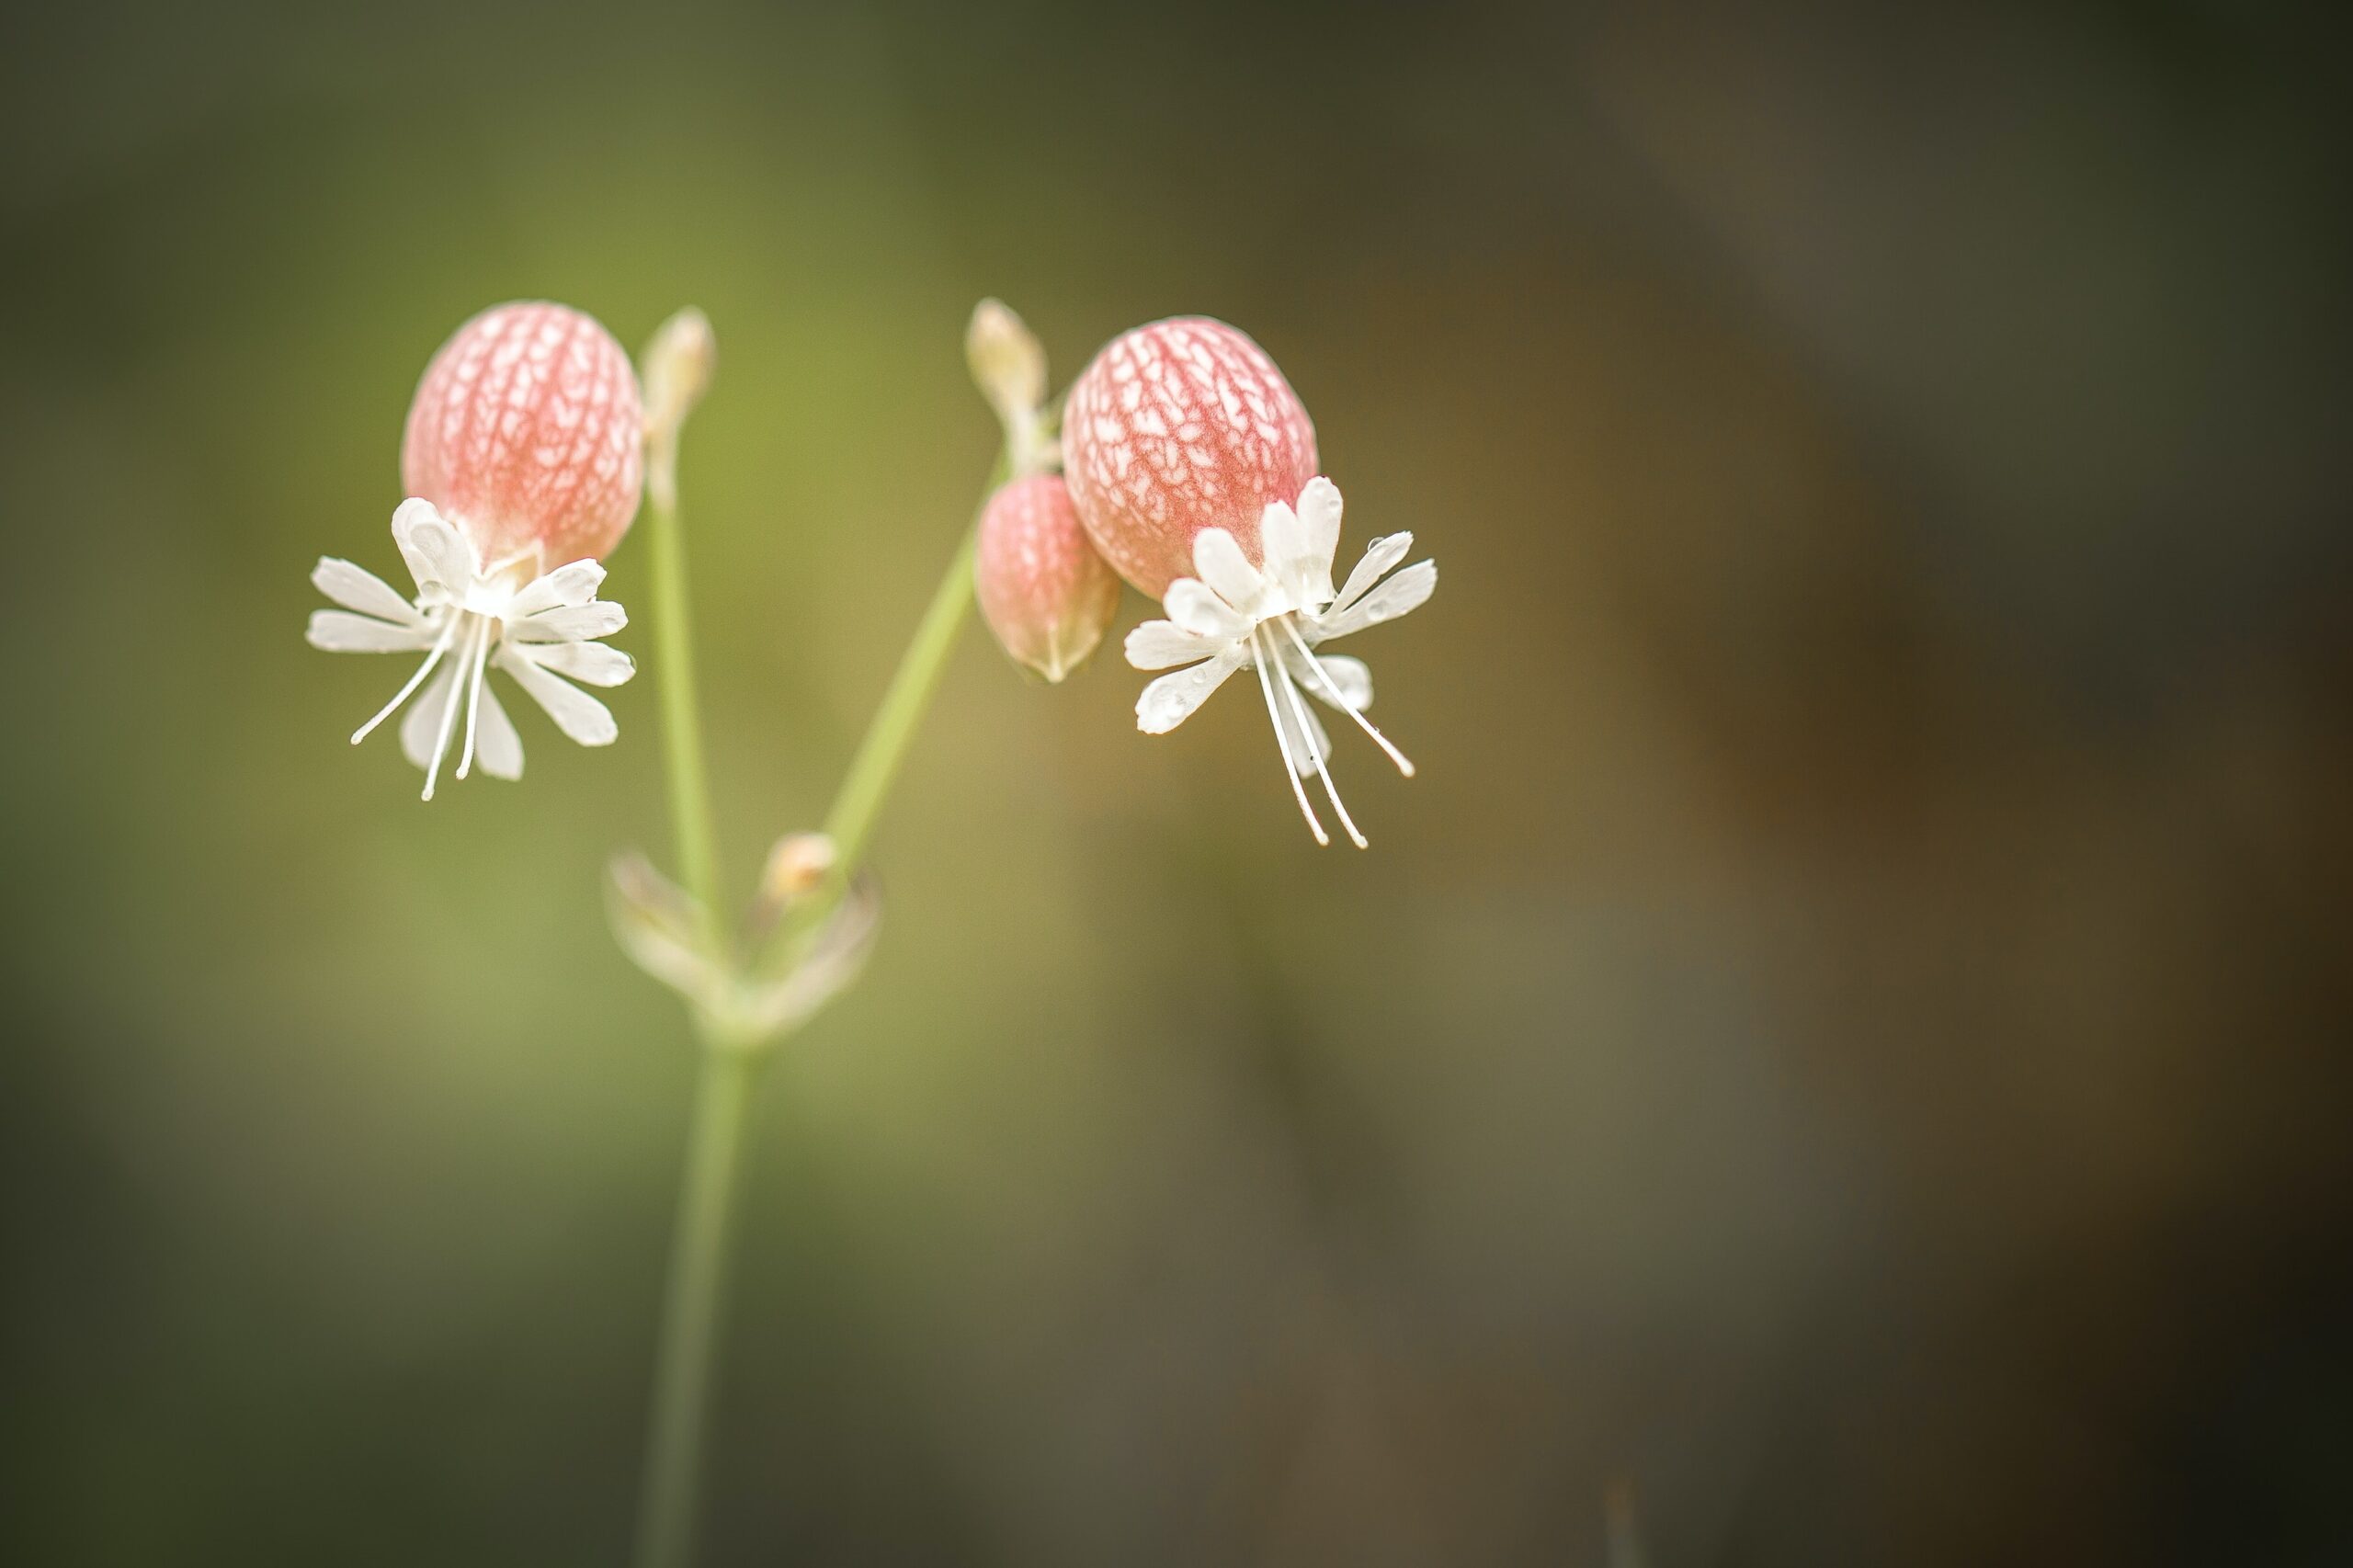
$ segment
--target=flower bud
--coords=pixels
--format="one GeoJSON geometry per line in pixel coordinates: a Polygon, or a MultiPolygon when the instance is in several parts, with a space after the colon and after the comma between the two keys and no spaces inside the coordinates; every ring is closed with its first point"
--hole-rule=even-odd
{"type": "Polygon", "coordinates": [[[534,555],[542,566],[605,557],[620,541],[634,517],[641,493],[641,409],[638,385],[626,353],[603,327],[585,314],[551,302],[521,302],[492,307],[463,324],[429,362],[409,410],[401,455],[405,493],[428,500],[466,535],[486,564],[534,555]]]}
{"type": "Polygon", "coordinates": [[[1046,361],[1040,344],[1015,312],[994,298],[983,300],[976,306],[969,324],[965,344],[968,364],[977,387],[1009,429],[1034,420],[1046,393],[1046,361]]]}
{"type": "Polygon", "coordinates": [[[1091,545],[1063,479],[1052,475],[1029,475],[1001,487],[989,500],[979,524],[975,569],[976,594],[984,617],[1002,646],[1017,662],[1058,683],[1087,659],[1118,613],[1120,581],[1091,545]]]}
{"type": "Polygon", "coordinates": [[[831,835],[816,832],[799,832],[780,837],[770,849],[761,879],[761,896],[781,906],[789,904],[819,889],[838,860],[838,848],[831,835]]]}
{"type": "Polygon", "coordinates": [[[1157,600],[1174,579],[1194,574],[1194,537],[1210,528],[1226,530],[1254,565],[1263,563],[1260,520],[1268,503],[1293,504],[1318,471],[1315,429],[1297,396],[1265,351],[1241,331],[1210,318],[1188,317],[1157,322],[1123,334],[1103,348],[1069,392],[1061,436],[1067,483],[1083,524],[1100,554],[1135,587],[1157,600]]]}
{"type": "Polygon", "coordinates": [[[839,861],[838,846],[830,835],[822,832],[796,832],[777,839],[766,858],[745,925],[746,935],[756,946],[772,933],[787,912],[826,886],[828,879],[839,861]]]}
{"type": "Polygon", "coordinates": [[[644,422],[648,443],[658,451],[673,449],[685,419],[706,393],[715,368],[716,339],[707,316],[691,305],[677,312],[659,327],[643,352],[645,405],[644,422]]]}

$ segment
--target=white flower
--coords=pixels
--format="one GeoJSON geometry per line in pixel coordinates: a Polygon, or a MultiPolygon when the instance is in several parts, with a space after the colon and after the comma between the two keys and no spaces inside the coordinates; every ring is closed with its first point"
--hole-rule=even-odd
{"type": "Polygon", "coordinates": [[[630,656],[594,641],[622,629],[628,619],[621,606],[595,597],[606,573],[597,561],[582,559],[533,577],[530,555],[483,565],[468,536],[423,498],[410,498],[395,511],[391,532],[417,585],[413,604],[382,580],[347,560],[322,557],[311,580],[345,609],[314,611],[306,634],[311,645],[326,651],[365,653],[425,652],[426,659],[392,699],[350,737],[355,745],[410,698],[438,666],[440,672],[400,727],[403,750],[411,762],[427,772],[422,798],[429,800],[464,709],[463,744],[455,777],[466,778],[478,751],[483,771],[498,778],[519,779],[524,763],[520,738],[484,676],[494,663],[541,706],[565,734],[583,745],[608,745],[619,733],[608,709],[570,682],[618,687],[635,672],[630,656]]]}
{"type": "Polygon", "coordinates": [[[1407,613],[1427,600],[1438,581],[1435,562],[1423,561],[1381,581],[1412,547],[1409,532],[1375,539],[1336,594],[1331,574],[1343,511],[1340,492],[1327,478],[1317,477],[1300,494],[1297,509],[1278,501],[1266,506],[1260,526],[1264,568],[1252,566],[1237,540],[1223,528],[1203,529],[1193,540],[1197,577],[1170,582],[1163,603],[1167,618],[1137,626],[1124,644],[1131,665],[1145,671],[1191,665],[1150,682],[1136,705],[1140,730],[1159,734],[1177,726],[1236,670],[1255,668],[1300,807],[1319,844],[1329,842],[1300,780],[1313,771],[1350,837],[1361,848],[1367,842],[1348,816],[1327,771],[1328,736],[1300,694],[1300,687],[1354,720],[1410,778],[1414,767],[1362,714],[1372,699],[1371,677],[1361,660],[1316,653],[1319,644],[1407,613]]]}

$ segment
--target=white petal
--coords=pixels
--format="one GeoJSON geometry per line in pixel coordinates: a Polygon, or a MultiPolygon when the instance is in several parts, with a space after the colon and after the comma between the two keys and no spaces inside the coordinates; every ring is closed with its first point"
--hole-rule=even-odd
{"type": "Polygon", "coordinates": [[[421,769],[430,767],[433,750],[441,731],[443,716],[456,688],[459,661],[453,659],[446,665],[410,708],[400,729],[400,741],[404,756],[421,769]]]}
{"type": "Polygon", "coordinates": [[[581,560],[563,566],[532,581],[516,595],[506,613],[509,619],[531,616],[558,608],[585,605],[593,600],[606,574],[605,567],[594,560],[581,560]]]}
{"type": "Polygon", "coordinates": [[[511,649],[514,656],[525,658],[545,669],[589,685],[608,687],[623,684],[634,675],[635,666],[630,654],[594,642],[549,644],[520,644],[511,649]]]}
{"type": "Polygon", "coordinates": [[[1273,585],[1293,603],[1302,602],[1301,591],[1304,585],[1306,539],[1305,528],[1290,506],[1279,501],[1267,503],[1262,514],[1260,538],[1264,574],[1273,585]]]}
{"type": "Polygon", "coordinates": [[[1438,579],[1435,561],[1425,561],[1401,571],[1338,615],[1324,618],[1316,624],[1320,641],[1342,637],[1403,615],[1417,608],[1430,597],[1438,579]]]}
{"type": "Polygon", "coordinates": [[[312,582],[325,596],[347,608],[382,619],[405,624],[419,622],[422,617],[408,600],[377,576],[346,559],[321,557],[312,574],[312,582]]]}
{"type": "Polygon", "coordinates": [[[1147,733],[1164,733],[1176,727],[1246,661],[1246,650],[1232,646],[1202,664],[1159,677],[1144,687],[1136,708],[1139,729],[1147,733]]]}
{"type": "Polygon", "coordinates": [[[531,642],[552,642],[587,640],[606,636],[625,628],[628,619],[626,610],[618,603],[601,600],[545,610],[508,624],[508,635],[517,641],[531,642]]]}
{"type": "Polygon", "coordinates": [[[1371,704],[1373,690],[1368,666],[1360,660],[1345,655],[1317,655],[1313,665],[1293,646],[1285,649],[1285,662],[1302,689],[1329,706],[1344,710],[1350,705],[1360,711],[1371,704]],[[1325,678],[1320,680],[1314,671],[1319,667],[1325,678]]]}
{"type": "Polygon", "coordinates": [[[453,597],[460,597],[479,574],[479,563],[470,542],[428,502],[412,497],[396,510],[392,525],[393,537],[421,590],[438,585],[453,597]]]}
{"type": "Polygon", "coordinates": [[[543,710],[567,736],[582,745],[597,746],[610,744],[618,737],[618,727],[608,710],[600,701],[542,669],[511,649],[503,650],[496,661],[543,710]]]}
{"type": "Polygon", "coordinates": [[[1170,584],[1164,599],[1164,608],[1170,620],[1186,631],[1223,642],[1245,635],[1252,623],[1202,582],[1180,577],[1170,584]]]}
{"type": "Polygon", "coordinates": [[[342,610],[321,610],[313,612],[306,635],[311,645],[327,652],[381,653],[421,650],[431,646],[437,635],[433,629],[423,624],[394,624],[342,610]]]}
{"type": "Polygon", "coordinates": [[[480,688],[476,760],[483,771],[492,777],[511,781],[522,778],[524,759],[520,737],[497,698],[494,687],[486,680],[480,688]]]}
{"type": "Polygon", "coordinates": [[[1211,657],[1232,640],[1196,633],[1165,619],[1143,622],[1129,633],[1125,643],[1126,656],[1131,666],[1141,670],[1165,669],[1211,657]]]}
{"type": "Polygon", "coordinates": [[[1395,565],[1411,548],[1413,537],[1409,531],[1375,539],[1370,542],[1363,557],[1352,571],[1333,604],[1334,611],[1344,611],[1364,595],[1381,576],[1395,565]]]}
{"type": "Polygon", "coordinates": [[[1303,488],[1295,507],[1305,530],[1307,556],[1320,565],[1326,583],[1334,562],[1342,525],[1343,502],[1338,487],[1326,477],[1317,476],[1303,488]]]}
{"type": "Polygon", "coordinates": [[[1197,575],[1238,612],[1250,617],[1265,585],[1260,571],[1252,565],[1236,540],[1224,528],[1208,528],[1196,535],[1193,551],[1197,575]]]}

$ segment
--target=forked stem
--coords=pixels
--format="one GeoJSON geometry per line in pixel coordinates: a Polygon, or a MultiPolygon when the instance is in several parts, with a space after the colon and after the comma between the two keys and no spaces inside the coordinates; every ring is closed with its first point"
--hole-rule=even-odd
{"type": "MultiPolygon", "coordinates": [[[[770,1043],[732,1038],[721,1019],[698,1018],[701,1059],[658,1349],[636,1558],[638,1568],[686,1568],[691,1560],[733,1233],[753,1094],[770,1043]]],[[[796,908],[779,940],[787,965],[799,960],[837,907],[934,694],[972,602],[975,529],[968,528],[902,659],[824,822],[837,853],[824,883],[796,908]]],[[[716,864],[692,669],[690,625],[673,484],[656,486],[653,524],[653,593],[670,798],[685,886],[701,906],[713,954],[723,953],[715,897],[716,864]]],[[[1001,459],[991,490],[1011,466],[1001,459]]]]}

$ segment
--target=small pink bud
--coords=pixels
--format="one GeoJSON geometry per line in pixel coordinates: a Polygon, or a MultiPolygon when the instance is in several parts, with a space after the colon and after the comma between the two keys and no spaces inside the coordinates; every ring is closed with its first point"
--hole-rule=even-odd
{"type": "Polygon", "coordinates": [[[1067,482],[1083,524],[1104,558],[1142,592],[1159,599],[1173,579],[1194,574],[1194,536],[1212,527],[1231,533],[1253,563],[1261,562],[1260,521],[1269,502],[1293,503],[1318,471],[1314,427],[1297,396],[1267,354],[1242,331],[1207,317],[1164,320],[1124,333],[1104,347],[1068,393],[1062,436],[1067,482]]]}
{"type": "Polygon", "coordinates": [[[980,521],[975,564],[975,589],[984,618],[1006,652],[1018,663],[1058,683],[1086,661],[1109,627],[1118,610],[1120,583],[1090,543],[1062,477],[1032,474],[1006,484],[990,498],[980,521]]]}
{"type": "Polygon", "coordinates": [[[419,384],[408,415],[401,456],[405,493],[426,499],[465,532],[485,564],[533,556],[541,568],[607,555],[622,539],[638,508],[642,480],[642,406],[636,379],[625,351],[598,323],[579,312],[548,302],[517,302],[490,308],[470,320],[437,352],[419,384]]]}

